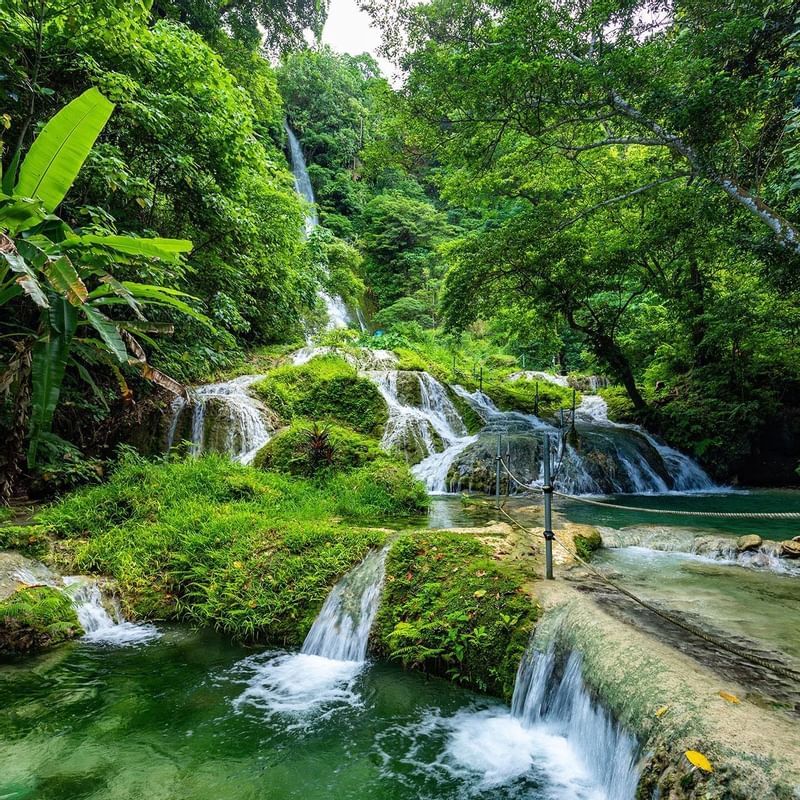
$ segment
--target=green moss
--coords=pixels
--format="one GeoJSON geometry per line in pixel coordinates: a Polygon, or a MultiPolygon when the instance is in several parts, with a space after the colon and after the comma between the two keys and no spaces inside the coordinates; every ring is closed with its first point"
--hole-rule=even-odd
{"type": "Polygon", "coordinates": [[[48,550],[49,540],[46,533],[41,527],[34,525],[7,525],[0,527],[0,550],[14,550],[30,557],[38,558],[44,555],[48,550]]]}
{"type": "Polygon", "coordinates": [[[398,363],[397,367],[399,370],[416,371],[428,371],[431,365],[418,353],[408,348],[397,347],[394,351],[398,358],[398,363]]]}
{"type": "MultiPolygon", "coordinates": [[[[522,379],[515,381],[493,378],[484,382],[484,391],[501,410],[507,411],[516,410],[531,414],[535,413],[537,404],[536,400],[538,383],[538,416],[543,417],[555,416],[560,408],[570,408],[572,401],[572,389],[562,387],[548,382],[522,379]]],[[[577,392],[576,397],[576,403],[580,403],[581,397],[577,392]]]]}
{"type": "Polygon", "coordinates": [[[331,586],[373,547],[383,543],[385,532],[356,528],[340,518],[359,519],[401,514],[427,500],[405,466],[380,461],[325,479],[312,481],[246,467],[212,455],[195,460],[148,462],[133,456],[126,457],[104,485],[83,489],[39,513],[38,521],[58,541],[58,549],[74,571],[100,573],[114,577],[128,612],[134,616],[161,619],[181,619],[218,628],[240,639],[300,645],[331,586]]]}
{"type": "MultiPolygon", "coordinates": [[[[258,452],[253,466],[306,477],[312,477],[318,469],[311,451],[311,441],[315,429],[313,423],[306,420],[296,420],[287,428],[276,435],[258,452]]],[[[343,426],[327,423],[316,430],[325,432],[330,449],[331,459],[325,468],[335,471],[357,468],[384,456],[376,439],[363,435],[343,426]]]]}
{"type": "Polygon", "coordinates": [[[55,589],[45,586],[21,588],[0,603],[0,655],[15,655],[46,648],[70,639],[81,634],[82,630],[71,602],[65,594],[55,589]]]}
{"type": "Polygon", "coordinates": [[[405,463],[384,458],[353,471],[335,475],[325,485],[325,489],[332,497],[336,513],[351,519],[379,520],[389,518],[419,515],[427,510],[430,500],[421,482],[414,477],[405,463]]]}
{"type": "Polygon", "coordinates": [[[586,535],[576,534],[573,537],[573,543],[576,551],[580,557],[587,561],[591,559],[593,553],[602,547],[602,539],[600,533],[594,530],[586,535]]]}
{"type": "Polygon", "coordinates": [[[484,422],[471,405],[447,386],[447,392],[450,399],[458,412],[466,427],[469,434],[477,434],[484,426],[484,422]]]}
{"type": "Polygon", "coordinates": [[[302,366],[286,366],[275,369],[263,380],[253,385],[253,390],[263,399],[265,403],[287,421],[299,418],[339,422],[363,433],[374,433],[379,431],[388,418],[388,411],[384,401],[375,385],[367,379],[359,376],[356,370],[342,359],[335,356],[316,357],[302,366]]]}
{"type": "Polygon", "coordinates": [[[615,422],[638,422],[636,410],[626,391],[623,387],[615,386],[598,389],[598,393],[606,402],[608,410],[608,418],[615,422]]]}
{"type": "Polygon", "coordinates": [[[394,543],[387,559],[385,588],[373,638],[381,655],[402,661],[404,665],[448,676],[455,681],[479,690],[510,698],[518,665],[539,610],[523,590],[524,575],[492,559],[489,548],[471,536],[452,532],[423,532],[402,537],[394,543]]]}

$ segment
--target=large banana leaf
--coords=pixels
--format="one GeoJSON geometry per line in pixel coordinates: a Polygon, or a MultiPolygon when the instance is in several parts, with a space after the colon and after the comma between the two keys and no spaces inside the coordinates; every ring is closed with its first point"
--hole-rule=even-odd
{"type": "Polygon", "coordinates": [[[86,91],[54,115],[33,143],[20,167],[19,177],[14,194],[25,197],[39,197],[47,211],[52,212],[59,205],[70,188],[97,138],[111,115],[114,105],[103,96],[98,89],[93,88],[86,91]]]}
{"type": "Polygon", "coordinates": [[[28,464],[31,468],[35,465],[38,448],[41,438],[50,431],[54,412],[58,402],[71,342],[77,326],[77,311],[65,298],[52,295],[46,318],[46,332],[34,345],[32,353],[31,378],[32,378],[30,432],[28,455],[28,464]]]}
{"type": "Polygon", "coordinates": [[[128,355],[127,350],[116,324],[103,314],[88,305],[84,305],[83,310],[91,324],[99,334],[108,349],[122,365],[128,362],[128,355]]]}
{"type": "Polygon", "coordinates": [[[142,238],[130,236],[85,234],[77,237],[68,238],[62,245],[66,247],[89,244],[99,246],[128,255],[136,255],[170,261],[175,261],[179,254],[190,251],[193,246],[192,241],[166,238],[142,238]]]}
{"type": "Polygon", "coordinates": [[[84,303],[88,297],[88,290],[67,257],[63,255],[56,259],[49,260],[44,266],[43,271],[51,285],[60,295],[65,296],[72,305],[78,306],[84,303]]]}

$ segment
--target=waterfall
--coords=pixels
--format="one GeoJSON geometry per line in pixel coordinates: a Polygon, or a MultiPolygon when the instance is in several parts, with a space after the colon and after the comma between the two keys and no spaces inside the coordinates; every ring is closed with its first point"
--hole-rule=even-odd
{"type": "Polygon", "coordinates": [[[418,461],[412,469],[413,474],[424,483],[431,494],[448,492],[447,479],[450,468],[458,457],[477,437],[469,435],[462,419],[443,385],[428,373],[392,370],[376,370],[367,373],[375,383],[388,406],[389,418],[384,430],[382,445],[386,450],[400,450],[418,461]],[[406,384],[402,389],[398,384],[401,380],[406,384]]]}
{"type": "Polygon", "coordinates": [[[270,713],[286,713],[303,716],[324,706],[356,705],[360,700],[353,686],[365,666],[370,630],[378,609],[388,546],[379,551],[372,551],[337,583],[328,595],[320,612],[310,630],[299,653],[268,653],[250,657],[239,664],[236,670],[247,673],[247,687],[233,703],[238,711],[251,706],[270,713]]]}
{"type": "Polygon", "coordinates": [[[491,796],[491,790],[510,786],[502,796],[546,797],[552,800],[634,800],[638,781],[636,741],[611,719],[609,714],[591,699],[583,683],[580,656],[574,652],[568,659],[563,675],[559,676],[554,651],[535,655],[531,646],[519,666],[510,712],[495,708],[461,712],[450,718],[434,721],[448,731],[448,737],[442,761],[448,773],[480,779],[481,796],[491,796]]]}
{"type": "Polygon", "coordinates": [[[562,734],[579,754],[590,769],[595,783],[602,788],[607,800],[633,800],[638,782],[637,749],[635,740],[613,721],[609,714],[590,697],[583,683],[580,654],[575,650],[569,656],[563,675],[559,681],[555,681],[555,654],[552,647],[545,653],[526,653],[519,668],[512,701],[512,716],[526,728],[545,726],[562,734]]]}
{"type": "Polygon", "coordinates": [[[85,634],[81,640],[88,642],[121,646],[131,646],[147,642],[160,637],[159,631],[151,624],[128,622],[124,617],[115,599],[108,599],[107,604],[111,611],[109,612],[99,587],[94,581],[75,576],[64,576],[63,582],[67,593],[75,609],[76,614],[85,634]]]}
{"type": "MultiPolygon", "coordinates": [[[[291,167],[297,193],[306,201],[307,207],[304,226],[306,237],[310,236],[319,223],[314,194],[301,146],[296,136],[289,126],[285,125],[290,151],[291,167]]],[[[332,295],[324,290],[319,290],[318,295],[323,302],[326,310],[327,318],[326,330],[331,330],[349,327],[352,320],[343,299],[337,295],[332,295]]]]}
{"type": "Polygon", "coordinates": [[[200,386],[192,389],[189,402],[180,396],[173,401],[172,416],[168,431],[167,450],[172,448],[184,411],[191,410],[191,426],[188,439],[191,443],[191,453],[196,456],[209,450],[226,454],[235,460],[245,464],[251,463],[260,448],[270,439],[271,429],[267,422],[267,410],[260,401],[248,393],[247,389],[264,376],[258,375],[247,375],[225,382],[200,386]],[[207,426],[208,412],[213,410],[213,425],[207,426]]]}
{"type": "MultiPolygon", "coordinates": [[[[639,426],[614,423],[608,420],[606,403],[600,396],[586,395],[576,410],[576,427],[580,442],[578,446],[565,444],[557,460],[560,467],[557,480],[559,489],[570,494],[602,494],[615,493],[656,494],[672,492],[713,491],[718,489],[705,472],[687,456],[662,443],[639,426]]],[[[514,452],[512,448],[512,467],[522,480],[532,484],[540,484],[540,453],[537,449],[541,433],[550,433],[554,439],[560,438],[560,429],[535,416],[515,411],[501,412],[488,396],[480,392],[470,392],[457,385],[452,389],[468,402],[485,423],[479,448],[464,448],[462,465],[466,470],[478,463],[485,463],[494,456],[494,440],[498,434],[518,445],[526,443],[528,449],[523,451],[520,463],[514,464],[514,452]]]]}

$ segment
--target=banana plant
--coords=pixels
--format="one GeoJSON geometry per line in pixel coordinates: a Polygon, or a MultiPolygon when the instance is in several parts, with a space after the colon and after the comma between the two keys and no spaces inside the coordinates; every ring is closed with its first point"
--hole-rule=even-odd
{"type": "MultiPolygon", "coordinates": [[[[211,326],[210,320],[186,302],[195,298],[168,287],[118,280],[109,272],[109,266],[148,258],[176,264],[192,247],[191,241],[78,232],[69,227],[56,213],[115,107],[94,87],[65,106],[48,121],[20,164],[17,153],[0,181],[0,307],[23,299],[38,309],[38,327],[33,331],[22,327],[6,335],[32,341],[30,357],[30,402],[28,466],[35,466],[39,444],[50,432],[66,369],[71,363],[77,367],[81,377],[97,389],[87,369],[78,360],[82,355],[89,363],[106,362],[114,371],[124,395],[130,395],[120,366],[134,366],[144,377],[174,392],[184,391],[182,386],[150,365],[135,335],[171,331],[171,326],[147,321],[145,306],[168,307],[211,326]],[[113,306],[125,306],[133,320],[115,319],[111,316],[113,306]]],[[[0,374],[0,389],[5,384],[0,374]]]]}

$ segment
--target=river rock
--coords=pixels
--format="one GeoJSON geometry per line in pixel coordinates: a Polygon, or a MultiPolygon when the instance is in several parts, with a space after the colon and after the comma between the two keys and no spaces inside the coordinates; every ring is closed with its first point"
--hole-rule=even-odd
{"type": "Polygon", "coordinates": [[[737,540],[737,550],[740,552],[752,551],[760,548],[763,542],[762,537],[756,534],[748,534],[739,537],[737,540]]]}
{"type": "Polygon", "coordinates": [[[794,536],[796,537],[792,537],[792,541],[796,542],[800,542],[800,536],[794,536]]]}
{"type": "Polygon", "coordinates": [[[796,541],[793,539],[781,542],[781,553],[784,557],[791,558],[800,558],[800,541],[796,541]]]}

